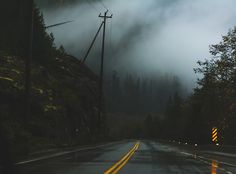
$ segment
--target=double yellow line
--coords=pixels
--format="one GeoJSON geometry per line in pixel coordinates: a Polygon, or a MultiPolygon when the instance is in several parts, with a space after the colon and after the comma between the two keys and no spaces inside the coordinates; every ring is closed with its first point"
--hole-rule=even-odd
{"type": "Polygon", "coordinates": [[[104,174],[116,174],[129,160],[134,154],[138,149],[140,144],[138,141],[131,150],[120,160],[106,171],[105,170],[104,174]]]}

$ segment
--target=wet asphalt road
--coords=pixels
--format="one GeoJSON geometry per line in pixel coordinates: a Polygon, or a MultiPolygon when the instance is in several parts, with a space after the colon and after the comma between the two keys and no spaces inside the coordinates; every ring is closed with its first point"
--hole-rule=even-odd
{"type": "Polygon", "coordinates": [[[222,164],[212,158],[202,158],[202,156],[195,155],[194,151],[187,152],[180,150],[175,146],[152,141],[140,141],[139,146],[137,145],[136,141],[122,141],[124,142],[115,143],[97,147],[93,149],[80,151],[73,153],[71,153],[50,159],[16,166],[17,170],[20,174],[101,174],[108,171],[108,173],[133,174],[227,174],[236,173],[236,167],[222,164]],[[114,170],[110,169],[114,166],[114,170]],[[127,157],[122,159],[123,156],[127,157]]]}

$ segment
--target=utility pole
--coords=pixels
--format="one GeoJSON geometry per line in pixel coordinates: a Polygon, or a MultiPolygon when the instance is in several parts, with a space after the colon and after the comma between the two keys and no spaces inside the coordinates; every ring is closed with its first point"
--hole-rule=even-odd
{"type": "Polygon", "coordinates": [[[102,103],[103,99],[102,100],[103,94],[103,75],[104,63],[105,43],[106,24],[106,20],[109,18],[112,18],[113,15],[107,16],[108,10],[104,13],[103,17],[100,13],[99,17],[102,18],[103,18],[103,33],[102,44],[101,61],[100,72],[99,89],[99,98],[98,115],[98,124],[99,130],[100,132],[101,124],[102,107],[102,103]]]}
{"type": "MultiPolygon", "coordinates": [[[[31,82],[32,84],[31,75],[31,65],[33,54],[33,45],[34,27],[34,0],[26,0],[26,2],[29,2],[27,6],[27,13],[28,17],[27,21],[28,23],[27,30],[29,33],[27,40],[28,41],[27,52],[25,62],[25,82],[24,86],[25,90],[24,92],[25,112],[25,119],[27,123],[30,118],[31,110],[30,112],[31,106],[31,82]]],[[[63,22],[47,26],[44,28],[46,29],[61,25],[63,25],[74,21],[65,21],[67,22],[63,22]]]]}
{"type": "Polygon", "coordinates": [[[28,24],[30,24],[26,27],[30,27],[28,29],[29,33],[28,38],[28,53],[26,57],[25,64],[25,100],[25,118],[27,123],[30,116],[30,107],[31,99],[30,95],[31,91],[31,65],[33,49],[33,39],[34,21],[34,0],[29,0],[28,12],[27,12],[29,16],[28,20],[28,24]]]}

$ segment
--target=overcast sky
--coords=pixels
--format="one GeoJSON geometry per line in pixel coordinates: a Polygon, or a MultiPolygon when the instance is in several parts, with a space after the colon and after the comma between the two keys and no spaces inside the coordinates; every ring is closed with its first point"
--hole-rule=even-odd
{"type": "MultiPolygon", "coordinates": [[[[208,52],[210,44],[218,43],[221,39],[221,36],[226,34],[236,23],[236,0],[104,0],[103,2],[113,15],[113,18],[108,20],[107,26],[106,45],[106,61],[107,71],[116,70],[124,72],[132,72],[137,74],[168,73],[170,72],[178,75],[189,83],[191,83],[197,79],[193,72],[193,68],[197,66],[195,61],[210,57],[208,52]]],[[[71,7],[52,9],[48,10],[44,9],[45,21],[47,25],[68,20],[75,20],[75,22],[62,26],[51,29],[47,32],[53,32],[55,36],[57,45],[63,44],[68,52],[80,58],[82,58],[101,22],[98,16],[99,12],[106,11],[101,2],[95,2],[88,0],[87,2],[75,4],[71,7]]],[[[99,67],[96,60],[100,60],[101,37],[100,35],[91,54],[88,59],[88,63],[94,67],[99,67]]]]}

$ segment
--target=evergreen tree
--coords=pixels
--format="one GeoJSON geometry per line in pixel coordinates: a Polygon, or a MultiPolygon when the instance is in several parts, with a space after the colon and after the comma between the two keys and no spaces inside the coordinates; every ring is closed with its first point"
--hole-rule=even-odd
{"type": "MultiPolygon", "coordinates": [[[[22,0],[21,2],[16,0],[6,1],[8,0],[3,0],[0,4],[2,8],[0,11],[0,18],[2,24],[0,30],[0,50],[4,50],[4,51],[23,58],[24,60],[28,55],[29,48],[30,26],[30,15],[33,13],[30,11],[29,2],[26,0],[22,0]]],[[[52,34],[47,34],[45,28],[43,16],[39,9],[34,5],[33,29],[33,61],[43,62],[48,61],[53,58],[53,57],[57,52],[53,42],[54,38],[52,34]]]]}

